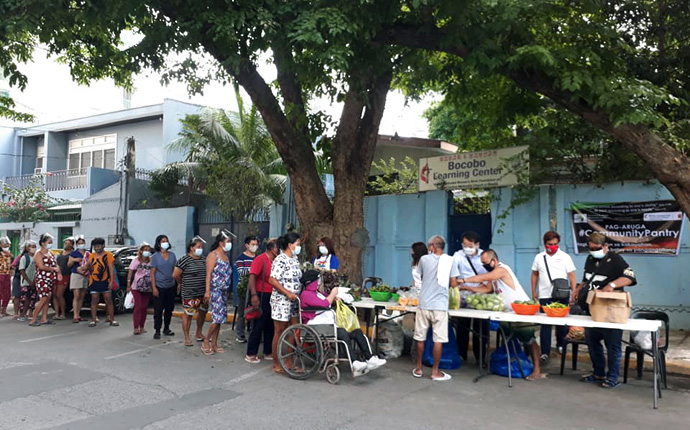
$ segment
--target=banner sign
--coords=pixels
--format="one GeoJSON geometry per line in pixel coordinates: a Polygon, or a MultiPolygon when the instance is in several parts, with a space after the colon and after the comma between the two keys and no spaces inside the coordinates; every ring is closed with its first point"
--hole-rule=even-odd
{"type": "Polygon", "coordinates": [[[609,248],[619,253],[639,254],[675,255],[679,254],[684,218],[683,213],[675,200],[665,200],[663,201],[608,203],[573,203],[570,208],[572,212],[572,222],[574,238],[577,253],[588,253],[587,238],[592,232],[601,232],[609,238],[609,248]]]}
{"type": "Polygon", "coordinates": [[[472,188],[488,188],[518,185],[518,173],[528,174],[528,146],[522,146],[501,149],[472,152],[463,152],[444,156],[420,159],[419,191],[428,191],[440,189],[454,190],[472,188]]]}

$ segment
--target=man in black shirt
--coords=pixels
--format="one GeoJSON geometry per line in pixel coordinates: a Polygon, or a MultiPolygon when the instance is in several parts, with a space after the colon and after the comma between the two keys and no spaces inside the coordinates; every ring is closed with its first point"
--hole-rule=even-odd
{"type": "MultiPolygon", "coordinates": [[[[587,293],[591,290],[596,289],[607,292],[623,291],[624,287],[636,284],[635,274],[632,269],[620,255],[610,251],[606,240],[606,236],[601,233],[595,232],[588,237],[588,246],[590,253],[585,263],[583,280],[573,297],[581,305],[585,304],[587,293]]],[[[618,329],[585,328],[585,334],[590,356],[593,366],[593,374],[583,377],[580,381],[600,384],[604,388],[613,388],[619,385],[618,378],[619,378],[622,352],[622,339],[623,331],[618,329]],[[608,373],[606,373],[606,361],[602,345],[603,340],[607,348],[608,364],[608,373]]]]}

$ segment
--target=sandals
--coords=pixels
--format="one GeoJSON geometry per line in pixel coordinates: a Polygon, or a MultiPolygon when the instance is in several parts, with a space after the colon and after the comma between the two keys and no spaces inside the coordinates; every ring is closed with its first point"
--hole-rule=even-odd
{"type": "Polygon", "coordinates": [[[589,374],[591,375],[586,375],[581,378],[580,377],[580,382],[587,383],[600,383],[606,380],[604,379],[606,378],[599,378],[594,375],[595,374],[589,374]]]}
{"type": "Polygon", "coordinates": [[[116,327],[120,325],[119,324],[117,321],[113,320],[114,321],[110,321],[109,325],[112,326],[116,327]]]}
{"type": "Polygon", "coordinates": [[[209,356],[214,354],[214,350],[209,347],[207,350],[202,344],[201,348],[202,352],[206,355],[209,356]]]}
{"type": "Polygon", "coordinates": [[[45,325],[56,325],[56,323],[54,321],[50,320],[43,322],[40,324],[45,325]]]}
{"type": "Polygon", "coordinates": [[[90,323],[89,321],[88,327],[96,327],[97,323],[96,321],[91,321],[90,323]]]}
{"type": "Polygon", "coordinates": [[[226,352],[226,350],[225,349],[221,347],[218,347],[212,350],[216,353],[221,353],[221,354],[226,352]]]}
{"type": "Polygon", "coordinates": [[[244,359],[247,362],[251,364],[257,364],[261,362],[261,360],[256,356],[251,357],[246,355],[244,359]]]}
{"type": "Polygon", "coordinates": [[[195,340],[198,342],[202,342],[204,341],[204,337],[197,337],[195,340]]]}
{"type": "Polygon", "coordinates": [[[73,323],[75,324],[80,322],[80,319],[73,319],[72,323],[73,323]]]}
{"type": "Polygon", "coordinates": [[[603,388],[608,389],[612,389],[618,387],[620,384],[620,382],[611,380],[612,379],[606,379],[599,385],[603,388]]]}
{"type": "Polygon", "coordinates": [[[436,382],[447,381],[451,379],[452,379],[451,375],[441,371],[442,377],[435,377],[437,378],[432,377],[432,381],[438,381],[436,382]]]}
{"type": "Polygon", "coordinates": [[[37,321],[33,321],[35,322],[30,322],[28,325],[32,327],[36,327],[41,326],[41,323],[37,321]]]}
{"type": "Polygon", "coordinates": [[[412,376],[416,378],[421,378],[423,377],[423,373],[421,370],[418,374],[416,367],[412,372],[412,376]]]}

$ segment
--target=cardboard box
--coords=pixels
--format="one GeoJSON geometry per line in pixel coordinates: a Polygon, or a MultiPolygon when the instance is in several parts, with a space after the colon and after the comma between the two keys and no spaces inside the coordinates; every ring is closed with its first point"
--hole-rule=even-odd
{"type": "Polygon", "coordinates": [[[626,323],[629,318],[632,305],[630,293],[626,292],[605,292],[597,290],[589,291],[587,299],[590,314],[593,320],[598,322],[621,323],[626,323]]]}

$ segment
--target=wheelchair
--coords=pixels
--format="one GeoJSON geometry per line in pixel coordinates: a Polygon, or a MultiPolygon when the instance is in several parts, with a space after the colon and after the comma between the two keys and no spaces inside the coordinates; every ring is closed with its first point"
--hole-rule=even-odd
{"type": "Polygon", "coordinates": [[[356,373],[352,365],[353,360],[344,341],[337,339],[337,324],[303,324],[302,311],[311,312],[335,312],[332,308],[310,307],[302,309],[299,299],[297,297],[299,323],[290,326],[283,332],[278,341],[277,352],[280,366],[289,377],[299,380],[305,380],[317,373],[326,373],[326,380],[332,384],[337,384],[340,379],[339,363],[348,362],[353,378],[368,373],[367,369],[356,373]],[[344,349],[345,357],[341,357],[340,352],[344,349]]]}

